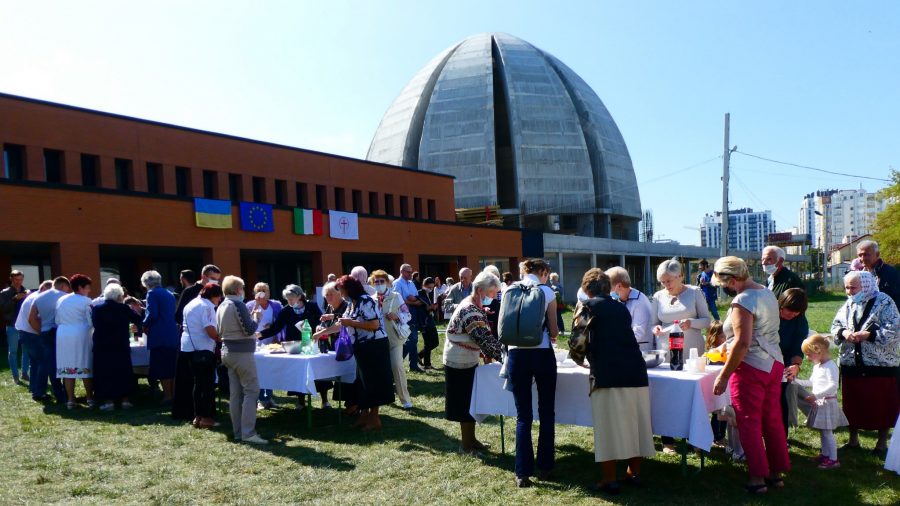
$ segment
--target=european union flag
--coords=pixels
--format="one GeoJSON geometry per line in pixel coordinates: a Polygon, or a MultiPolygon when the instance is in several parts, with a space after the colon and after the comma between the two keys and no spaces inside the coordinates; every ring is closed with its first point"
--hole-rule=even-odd
{"type": "Polygon", "coordinates": [[[257,232],[274,232],[274,226],[272,206],[267,204],[240,202],[240,216],[241,230],[257,232]]]}

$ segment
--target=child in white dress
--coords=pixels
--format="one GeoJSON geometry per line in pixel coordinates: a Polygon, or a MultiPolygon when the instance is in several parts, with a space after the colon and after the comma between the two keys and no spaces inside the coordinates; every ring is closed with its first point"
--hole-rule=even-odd
{"type": "Polygon", "coordinates": [[[817,459],[819,463],[818,468],[826,470],[839,468],[840,464],[838,459],[836,439],[833,432],[836,428],[848,425],[848,421],[837,400],[838,378],[839,374],[837,365],[831,360],[829,349],[829,341],[823,336],[817,334],[804,339],[801,348],[806,357],[814,364],[810,380],[796,380],[800,385],[812,388],[812,394],[805,398],[812,405],[807,420],[807,426],[819,430],[821,439],[821,452],[817,459]]]}

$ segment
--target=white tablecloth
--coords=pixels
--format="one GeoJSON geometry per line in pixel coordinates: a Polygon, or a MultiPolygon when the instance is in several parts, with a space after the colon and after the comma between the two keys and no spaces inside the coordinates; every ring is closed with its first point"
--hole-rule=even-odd
{"type": "Polygon", "coordinates": [[[356,378],[356,363],[355,358],[342,362],[336,361],[334,352],[312,356],[281,354],[270,354],[264,351],[255,352],[258,379],[261,389],[293,391],[317,395],[315,380],[326,380],[338,378],[345,383],[353,383],[356,378]]]}
{"type": "MultiPolygon", "coordinates": [[[[648,370],[651,399],[652,430],[656,435],[686,438],[693,446],[709,451],[713,441],[709,412],[723,408],[728,402],[728,392],[720,396],[713,395],[713,387],[716,376],[721,366],[708,366],[705,373],[692,373],[668,370],[668,364],[648,370]]],[[[562,368],[558,369],[555,409],[556,423],[593,427],[589,397],[589,370],[580,367],[562,368]]],[[[477,367],[469,413],[479,422],[491,415],[517,416],[512,393],[503,389],[503,381],[498,375],[501,364],[494,363],[477,367]]],[[[533,386],[534,419],[538,419],[537,394],[533,386]]]]}
{"type": "Polygon", "coordinates": [[[900,474],[900,418],[898,418],[890,443],[885,461],[885,469],[900,474]]]}
{"type": "Polygon", "coordinates": [[[141,345],[131,339],[130,344],[132,367],[148,367],[150,362],[149,351],[146,345],[141,345]]]}

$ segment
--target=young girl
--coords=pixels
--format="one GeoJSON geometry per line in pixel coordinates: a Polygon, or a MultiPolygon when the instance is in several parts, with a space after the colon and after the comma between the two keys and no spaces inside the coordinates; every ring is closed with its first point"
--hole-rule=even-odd
{"type": "Polygon", "coordinates": [[[801,348],[806,357],[814,364],[810,380],[796,380],[800,385],[812,388],[812,394],[805,399],[812,404],[807,420],[807,426],[820,431],[822,449],[820,455],[816,459],[819,463],[818,468],[823,470],[840,468],[840,464],[838,460],[836,441],[833,430],[839,427],[848,425],[848,421],[837,401],[836,395],[838,387],[838,368],[831,359],[829,349],[829,341],[824,337],[818,334],[809,337],[803,341],[801,348]]]}
{"type": "MultiPolygon", "coordinates": [[[[720,447],[726,447],[726,432],[727,422],[722,412],[713,412],[711,419],[711,426],[714,436],[714,445],[720,447]]],[[[721,321],[713,321],[707,331],[705,342],[706,351],[716,348],[726,341],[722,327],[721,321]]],[[[709,365],[721,365],[725,362],[715,362],[711,361],[709,365]]]]}

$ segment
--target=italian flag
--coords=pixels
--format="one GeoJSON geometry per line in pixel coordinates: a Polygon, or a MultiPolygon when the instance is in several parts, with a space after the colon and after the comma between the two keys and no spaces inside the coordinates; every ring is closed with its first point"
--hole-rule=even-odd
{"type": "Polygon", "coordinates": [[[318,210],[314,210],[294,208],[294,233],[300,235],[322,235],[322,213],[318,210]]]}

